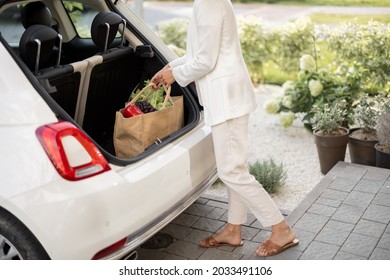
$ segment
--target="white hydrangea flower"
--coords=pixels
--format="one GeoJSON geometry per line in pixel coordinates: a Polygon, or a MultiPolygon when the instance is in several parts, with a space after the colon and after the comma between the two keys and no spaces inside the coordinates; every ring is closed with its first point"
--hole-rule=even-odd
{"type": "Polygon", "coordinates": [[[294,88],[294,82],[290,81],[287,81],[283,83],[282,87],[284,94],[287,90],[292,89],[294,88]]]}
{"type": "Polygon", "coordinates": [[[292,125],[293,121],[295,120],[296,116],[293,112],[286,112],[288,113],[284,113],[280,114],[279,119],[282,126],[286,128],[292,125]]]}
{"type": "Polygon", "coordinates": [[[274,99],[275,101],[276,102],[281,103],[284,95],[278,95],[277,96],[276,95],[274,99]]]}
{"type": "Polygon", "coordinates": [[[280,102],[279,102],[276,100],[270,100],[264,104],[264,108],[267,113],[270,114],[277,114],[279,112],[280,108],[280,102]]]}
{"type": "Polygon", "coordinates": [[[300,59],[300,69],[303,70],[316,70],[316,63],[314,59],[311,55],[305,54],[300,59]]]}
{"type": "Polygon", "coordinates": [[[291,109],[292,105],[292,97],[289,95],[287,95],[283,97],[282,105],[287,108],[290,109],[291,109]]]}
{"type": "Polygon", "coordinates": [[[309,85],[310,94],[314,97],[316,97],[320,95],[323,89],[323,86],[320,81],[312,79],[313,80],[310,80],[308,85],[309,85]]]}

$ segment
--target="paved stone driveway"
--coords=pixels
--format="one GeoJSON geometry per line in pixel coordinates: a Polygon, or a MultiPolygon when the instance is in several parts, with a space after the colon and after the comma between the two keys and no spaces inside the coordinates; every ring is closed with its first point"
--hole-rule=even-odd
{"type": "Polygon", "coordinates": [[[203,196],[163,230],[160,232],[173,237],[173,243],[162,249],[140,249],[138,259],[145,260],[174,259],[205,260],[225,260],[266,259],[301,260],[326,260],[339,259],[362,260],[375,259],[390,260],[390,170],[342,162],[339,162],[318,184],[308,196],[290,213],[282,210],[288,222],[294,229],[300,240],[300,244],[278,255],[266,258],[256,256],[253,251],[265,240],[270,233],[270,229],[262,227],[252,214],[248,216],[248,221],[243,227],[244,246],[238,248],[226,247],[204,249],[197,245],[200,240],[218,231],[225,225],[227,217],[227,204],[225,200],[219,197],[203,196]]]}

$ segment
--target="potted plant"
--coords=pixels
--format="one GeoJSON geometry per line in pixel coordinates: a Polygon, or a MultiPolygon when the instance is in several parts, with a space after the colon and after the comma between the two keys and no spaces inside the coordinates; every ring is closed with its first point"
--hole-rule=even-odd
{"type": "Polygon", "coordinates": [[[344,161],[348,138],[349,130],[341,125],[345,119],[347,113],[346,106],[346,102],[339,101],[332,104],[325,104],[321,107],[317,105],[313,107],[312,111],[313,115],[311,121],[313,129],[314,138],[317,149],[322,174],[327,174],[330,169],[339,161],[344,161]]]}
{"type": "Polygon", "coordinates": [[[385,104],[385,108],[383,113],[379,116],[376,129],[377,131],[377,135],[379,143],[375,144],[376,156],[376,167],[389,168],[390,170],[390,101],[388,100],[385,104]]]}
{"type": "MultiPolygon", "coordinates": [[[[325,104],[331,104],[334,102],[345,102],[346,115],[352,114],[352,105],[361,89],[360,85],[361,75],[354,67],[349,67],[342,65],[330,65],[320,68],[317,65],[317,59],[307,54],[301,57],[300,62],[300,71],[297,77],[294,81],[287,81],[282,85],[283,94],[265,103],[265,111],[270,114],[284,114],[289,113],[289,119],[293,120],[295,117],[299,117],[306,128],[313,130],[311,122],[313,115],[312,109],[316,106],[322,107],[325,104]]],[[[292,121],[289,121],[286,126],[282,123],[285,127],[292,124],[292,121]]]]}
{"type": "Polygon", "coordinates": [[[350,129],[349,138],[349,150],[352,163],[374,166],[376,165],[376,151],[374,147],[378,140],[376,130],[377,119],[380,111],[378,110],[380,102],[380,99],[377,95],[374,99],[366,93],[360,95],[356,105],[353,110],[353,119],[357,125],[357,127],[350,129]]]}

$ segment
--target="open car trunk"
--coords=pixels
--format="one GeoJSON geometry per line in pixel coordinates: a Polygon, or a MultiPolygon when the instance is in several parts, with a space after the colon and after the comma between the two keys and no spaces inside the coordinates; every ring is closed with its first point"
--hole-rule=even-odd
{"type": "MultiPolygon", "coordinates": [[[[83,120],[77,122],[82,123],[82,127],[86,133],[90,135],[105,152],[117,160],[114,147],[113,140],[114,129],[116,112],[123,108],[130,98],[130,94],[137,88],[142,88],[147,80],[151,78],[155,72],[164,66],[156,57],[151,46],[136,47],[134,52],[122,59],[118,60],[110,60],[110,57],[95,69],[91,73],[83,120]]],[[[198,107],[195,100],[188,89],[184,89],[176,85],[172,85],[171,96],[183,96],[184,112],[184,127],[158,142],[154,143],[143,152],[133,158],[121,159],[124,164],[128,161],[132,161],[137,160],[151,153],[190,129],[199,121],[199,114],[198,107]]],[[[161,119],[160,121],[164,122],[168,120],[161,119]]]]}
{"type": "MultiPolygon", "coordinates": [[[[172,85],[171,96],[183,96],[184,114],[184,126],[179,130],[166,137],[146,148],[144,152],[132,158],[118,158],[115,152],[113,138],[116,112],[123,108],[128,101],[132,92],[137,88],[142,88],[145,82],[151,78],[155,73],[164,66],[156,56],[151,46],[138,47],[129,55],[123,58],[117,59],[111,59],[109,55],[103,58],[103,62],[93,69],[90,74],[86,98],[68,98],[68,94],[63,94],[69,87],[69,83],[62,84],[55,80],[48,81],[43,75],[35,75],[38,80],[46,89],[45,95],[48,100],[53,99],[49,104],[53,105],[54,110],[58,115],[59,119],[69,120],[69,119],[84,130],[96,143],[109,161],[113,161],[119,165],[125,165],[138,160],[156,151],[181,135],[187,132],[197,124],[199,120],[199,106],[195,97],[195,87],[181,88],[176,83],[172,85]],[[79,103],[84,103],[83,110],[79,104],[76,106],[75,101],[79,103]],[[57,104],[64,110],[59,110],[57,104]],[[47,89],[55,88],[50,91],[47,89]]],[[[167,121],[161,118],[161,122],[167,121]]]]}
{"type": "Polygon", "coordinates": [[[137,161],[154,152],[192,129],[200,121],[200,107],[196,95],[195,87],[191,85],[185,88],[179,87],[176,83],[172,85],[171,96],[183,96],[184,112],[184,127],[146,148],[144,152],[130,158],[119,158],[115,152],[113,138],[116,112],[124,107],[134,89],[139,88],[168,62],[155,46],[138,30],[130,22],[126,22],[126,30],[118,29],[118,34],[109,45],[106,45],[104,50],[100,49],[98,40],[85,39],[75,36],[71,41],[57,43],[54,54],[46,54],[43,41],[40,56],[46,59],[47,65],[35,65],[35,57],[30,58],[31,52],[28,48],[28,40],[33,38],[22,39],[18,49],[9,48],[35,87],[60,120],[70,121],[83,130],[97,145],[108,161],[117,165],[125,165],[137,161]],[[136,37],[137,44],[128,40],[129,34],[136,37]],[[49,63],[57,61],[55,65],[49,63]],[[61,59],[55,59],[56,55],[61,59]]]}

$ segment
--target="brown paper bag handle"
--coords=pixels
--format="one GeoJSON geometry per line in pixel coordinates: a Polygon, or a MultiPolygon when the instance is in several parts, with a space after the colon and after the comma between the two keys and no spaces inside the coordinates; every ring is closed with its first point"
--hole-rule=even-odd
{"type": "MultiPolygon", "coordinates": [[[[150,83],[147,85],[141,90],[134,97],[127,105],[127,106],[132,104],[136,102],[145,91],[147,89],[155,85],[154,83],[150,83]]],[[[171,86],[168,87],[168,88],[163,85],[164,90],[166,94],[164,100],[163,104],[160,110],[165,108],[168,101],[169,99],[173,104],[173,101],[170,95],[171,91],[171,86]]],[[[145,97],[147,98],[152,92],[152,91],[145,97]]]]}
{"type": "Polygon", "coordinates": [[[166,95],[162,106],[161,109],[165,109],[166,105],[168,101],[169,99],[173,105],[173,101],[170,95],[171,91],[171,87],[170,85],[167,89],[164,84],[163,86],[164,90],[166,93],[166,95]]]}
{"type": "MultiPolygon", "coordinates": [[[[145,86],[142,90],[140,90],[138,94],[135,95],[133,99],[130,100],[128,104],[130,105],[131,104],[135,103],[145,91],[147,89],[155,85],[153,84],[155,83],[149,83],[149,84],[145,86]]],[[[145,97],[147,97],[152,93],[148,93],[150,94],[145,97]]]]}

